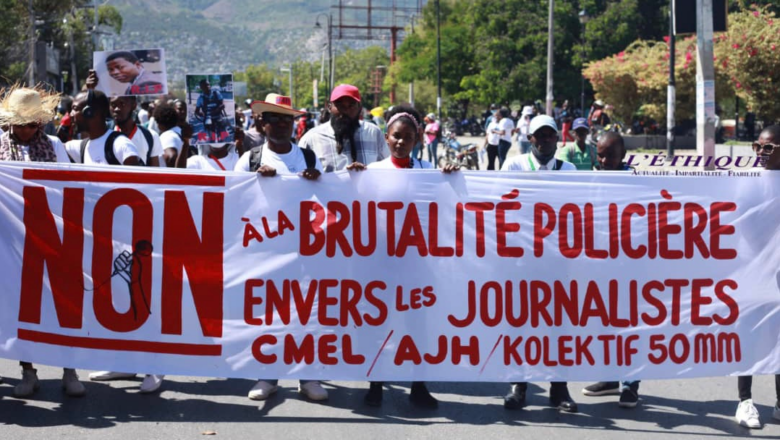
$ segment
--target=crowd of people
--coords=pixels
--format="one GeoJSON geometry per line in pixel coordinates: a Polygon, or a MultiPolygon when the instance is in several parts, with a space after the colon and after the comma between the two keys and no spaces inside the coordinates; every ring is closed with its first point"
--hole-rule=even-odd
{"type": "MultiPolygon", "coordinates": [[[[88,78],[85,90],[75,96],[56,136],[44,134],[44,126],[53,119],[61,98],[40,88],[14,87],[3,92],[0,103],[0,160],[12,161],[76,163],[90,165],[173,167],[218,172],[246,172],[269,178],[282,174],[295,174],[315,182],[324,173],[339,171],[360,172],[367,169],[431,169],[438,166],[437,152],[441,129],[434,114],[423,115],[411,105],[395,105],[385,115],[385,130],[363,119],[364,107],[359,89],[349,84],[339,85],[332,90],[324,118],[315,126],[300,118],[307,112],[293,108],[290,97],[272,93],[261,100],[248,102],[247,125],[238,126],[235,144],[214,144],[199,152],[191,148],[192,128],[186,123],[186,103],[178,100],[139,104],[135,96],[108,97],[96,89],[97,77],[93,74],[88,78]],[[428,161],[421,159],[424,151],[428,152],[428,161]]],[[[626,153],[623,137],[617,132],[606,132],[594,143],[590,135],[593,126],[604,122],[603,103],[597,102],[588,118],[568,116],[566,102],[560,122],[530,107],[523,108],[516,125],[507,109],[495,109],[487,123],[486,140],[489,170],[537,172],[588,170],[621,171],[629,170],[624,161],[626,153]],[[507,154],[512,147],[512,135],[518,140],[519,154],[509,158],[507,154]],[[565,146],[557,146],[562,133],[565,146]]],[[[639,401],[639,381],[627,379],[622,382],[601,382],[585,387],[581,392],[587,396],[617,394],[620,407],[634,408],[639,401]]],[[[774,125],[763,130],[752,147],[768,171],[780,169],[780,126],[774,125]]],[[[739,403],[735,419],[741,424],[754,429],[761,426],[758,412],[752,402],[750,376],[738,379],[739,403]]],[[[552,382],[550,389],[550,404],[562,412],[577,412],[578,408],[565,382],[552,382]]],[[[13,389],[17,398],[31,397],[39,387],[37,371],[30,362],[21,362],[22,379],[13,389]]],[[[279,390],[276,378],[262,378],[247,392],[251,400],[266,400],[279,390]]],[[[413,404],[428,408],[436,407],[438,403],[423,382],[413,382],[409,399],[413,404]]],[[[525,406],[527,383],[512,383],[504,401],[505,409],[516,409],[525,406]]],[[[64,392],[71,396],[83,396],[86,390],[73,369],[65,368],[62,380],[64,392]]],[[[328,393],[317,380],[300,380],[299,391],[313,401],[327,400],[328,393]]],[[[366,405],[381,406],[383,383],[372,381],[364,398],[366,405]]],[[[139,387],[142,393],[156,392],[161,388],[165,376],[148,374],[139,387]]],[[[137,373],[102,371],[89,374],[90,380],[100,381],[131,378],[137,373]]],[[[458,165],[447,163],[440,169],[444,173],[458,172],[458,165]]],[[[780,420],[780,406],[775,404],[773,418],[780,420]]],[[[776,377],[778,401],[780,397],[780,378],[776,377]]]]}

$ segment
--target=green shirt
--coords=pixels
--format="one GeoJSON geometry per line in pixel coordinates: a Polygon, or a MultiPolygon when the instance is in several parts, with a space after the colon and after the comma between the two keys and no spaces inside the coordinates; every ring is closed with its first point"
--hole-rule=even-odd
{"type": "Polygon", "coordinates": [[[570,162],[579,170],[593,170],[595,165],[597,164],[597,154],[595,145],[586,140],[586,147],[583,152],[575,142],[558,149],[555,156],[558,159],[570,162]]]}

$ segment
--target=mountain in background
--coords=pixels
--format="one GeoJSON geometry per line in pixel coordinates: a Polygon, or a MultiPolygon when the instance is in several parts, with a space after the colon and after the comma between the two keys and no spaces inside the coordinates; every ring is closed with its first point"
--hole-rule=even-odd
{"type": "Polygon", "coordinates": [[[320,59],[324,45],[327,41],[326,20],[321,21],[323,28],[314,28],[317,14],[329,12],[331,0],[286,0],[282,1],[258,0],[119,0],[110,2],[122,13],[124,21],[122,33],[115,38],[114,49],[164,48],[166,52],[168,77],[171,84],[182,83],[186,73],[230,72],[243,70],[247,65],[265,62],[279,65],[299,59],[310,60],[320,59]]]}

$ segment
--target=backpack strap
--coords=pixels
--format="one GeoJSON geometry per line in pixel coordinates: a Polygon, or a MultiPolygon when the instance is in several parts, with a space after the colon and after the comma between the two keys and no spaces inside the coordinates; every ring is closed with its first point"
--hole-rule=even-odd
{"type": "Polygon", "coordinates": [[[138,128],[142,133],[147,143],[148,147],[145,164],[147,166],[149,166],[150,160],[152,156],[152,151],[154,144],[154,140],[153,136],[149,130],[141,126],[137,125],[138,128]]]}
{"type": "Polygon", "coordinates": [[[85,154],[87,145],[89,141],[89,139],[83,139],[80,144],[80,163],[83,164],[85,163],[85,154]]]}
{"type": "Polygon", "coordinates": [[[304,156],[304,157],[306,164],[306,168],[308,169],[312,169],[316,168],[316,162],[317,158],[316,155],[313,150],[312,150],[308,148],[302,148],[301,150],[304,156]]]}
{"type": "Polygon", "coordinates": [[[250,154],[249,159],[249,168],[250,172],[256,172],[261,165],[262,156],[263,152],[263,144],[252,149],[247,153],[250,154]]]}
{"type": "Polygon", "coordinates": [[[114,153],[113,147],[116,139],[121,136],[126,136],[120,132],[111,131],[105,143],[104,152],[106,160],[109,165],[121,165],[121,164],[114,153]]]}

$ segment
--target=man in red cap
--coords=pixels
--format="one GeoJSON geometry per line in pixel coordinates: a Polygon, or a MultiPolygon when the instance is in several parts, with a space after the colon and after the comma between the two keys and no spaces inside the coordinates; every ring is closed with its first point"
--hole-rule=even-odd
{"type": "Polygon", "coordinates": [[[299,147],[312,149],[320,160],[326,172],[348,169],[362,168],[371,163],[380,161],[390,156],[389,150],[381,130],[376,126],[360,120],[362,109],[360,92],[354,85],[342,84],[333,89],[328,106],[332,116],[328,122],[320,125],[307,132],[299,142],[299,147]]]}

